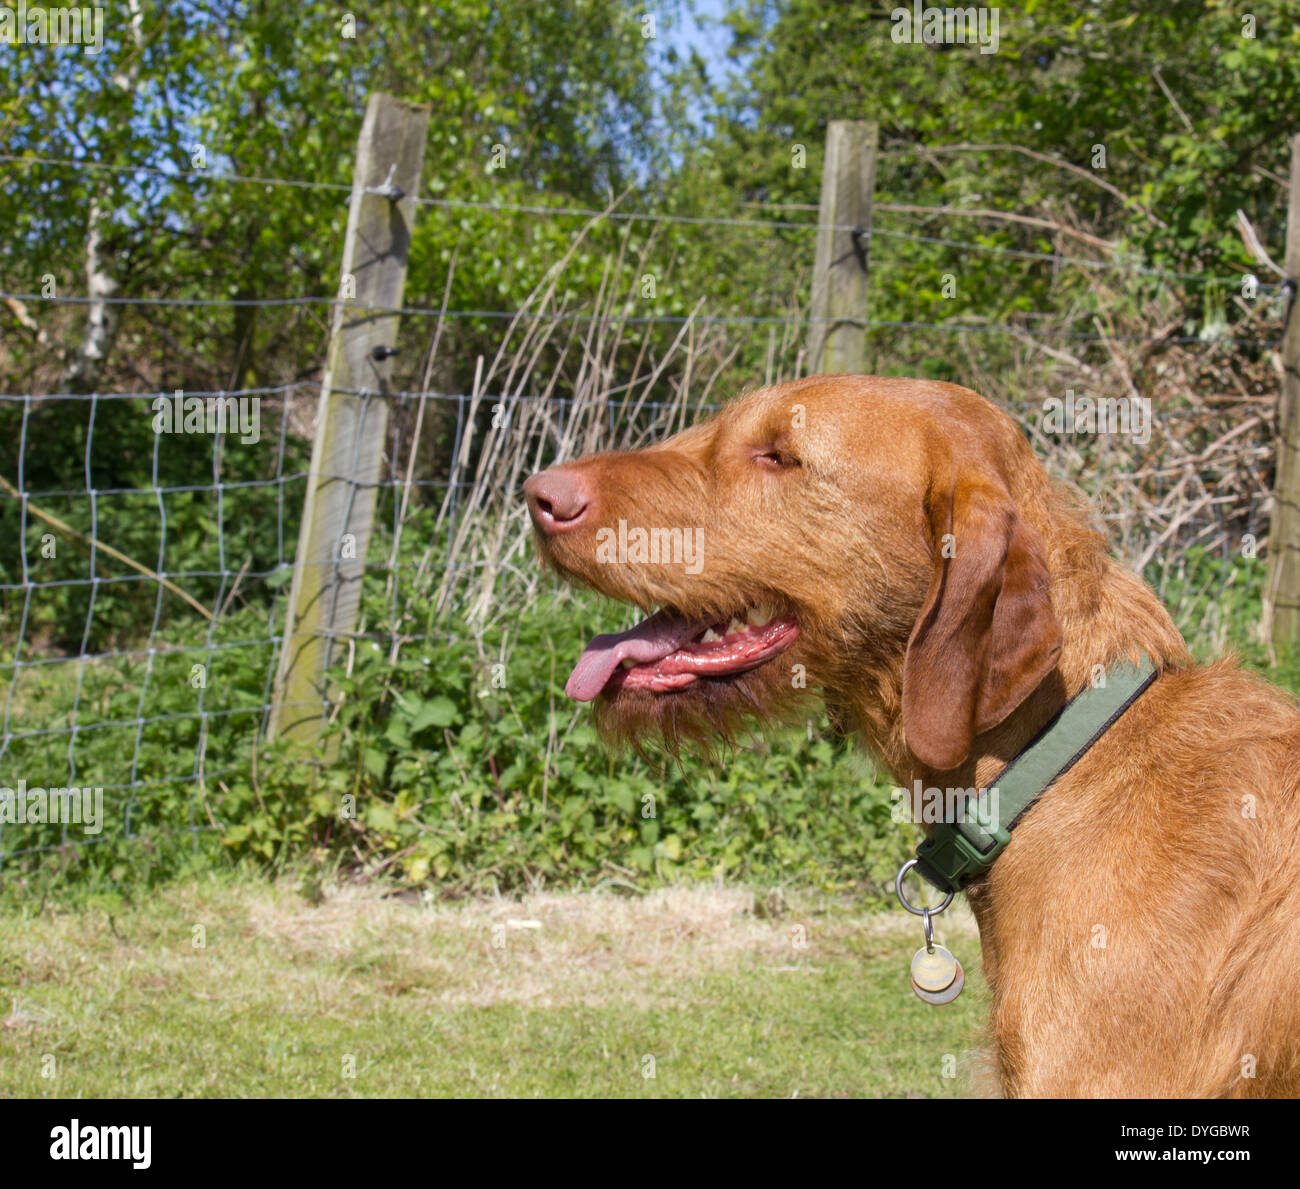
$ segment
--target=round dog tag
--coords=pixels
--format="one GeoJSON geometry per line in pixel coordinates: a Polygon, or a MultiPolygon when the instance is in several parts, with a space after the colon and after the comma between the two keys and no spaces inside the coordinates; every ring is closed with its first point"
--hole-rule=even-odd
{"type": "Polygon", "coordinates": [[[931,950],[923,948],[916,953],[911,964],[911,978],[922,989],[933,992],[939,992],[950,986],[959,968],[958,962],[944,946],[935,944],[931,950]]]}
{"type": "Polygon", "coordinates": [[[964,970],[952,954],[943,946],[935,945],[932,951],[923,948],[916,953],[911,965],[911,987],[920,999],[930,1004],[946,1004],[956,999],[964,987],[964,970]]]}

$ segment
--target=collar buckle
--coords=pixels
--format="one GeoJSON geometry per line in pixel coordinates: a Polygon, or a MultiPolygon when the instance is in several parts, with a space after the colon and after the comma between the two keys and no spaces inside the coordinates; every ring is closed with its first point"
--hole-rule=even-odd
{"type": "Polygon", "coordinates": [[[1001,827],[985,830],[971,823],[955,823],[944,822],[936,825],[930,836],[918,845],[915,860],[917,874],[938,889],[950,893],[960,892],[970,880],[989,867],[1010,842],[1010,831],[1001,827]],[[983,847],[972,835],[987,843],[983,847]]]}

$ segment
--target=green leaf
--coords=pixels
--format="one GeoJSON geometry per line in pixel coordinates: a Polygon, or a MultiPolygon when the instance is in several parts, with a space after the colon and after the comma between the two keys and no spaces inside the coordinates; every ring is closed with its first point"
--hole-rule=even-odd
{"type": "Polygon", "coordinates": [[[411,720],[411,731],[417,733],[430,726],[445,728],[461,721],[461,715],[454,702],[444,696],[438,696],[422,704],[416,711],[411,720]]]}
{"type": "Polygon", "coordinates": [[[367,774],[377,779],[382,778],[386,770],[387,765],[388,753],[377,747],[367,747],[363,749],[362,756],[363,767],[367,774]]]}

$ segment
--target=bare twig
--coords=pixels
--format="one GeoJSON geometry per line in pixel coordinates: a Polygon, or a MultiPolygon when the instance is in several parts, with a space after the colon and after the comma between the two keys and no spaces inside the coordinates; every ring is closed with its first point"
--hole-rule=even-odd
{"type": "Polygon", "coordinates": [[[1285,270],[1276,263],[1264,247],[1253,225],[1244,211],[1238,209],[1236,213],[1237,226],[1247,250],[1258,263],[1268,268],[1279,277],[1286,278],[1285,270]]]}
{"type": "MultiPolygon", "coordinates": [[[[26,505],[28,511],[39,519],[87,546],[103,552],[145,576],[151,578],[176,595],[209,620],[214,619],[214,615],[182,589],[166,578],[96,538],[80,532],[52,514],[38,507],[27,500],[26,505]]],[[[0,488],[15,499],[26,500],[25,496],[4,477],[0,475],[0,488]]]]}

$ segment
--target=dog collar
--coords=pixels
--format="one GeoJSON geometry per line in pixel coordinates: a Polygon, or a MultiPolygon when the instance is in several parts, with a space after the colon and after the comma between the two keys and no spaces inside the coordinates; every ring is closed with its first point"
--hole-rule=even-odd
{"type": "Polygon", "coordinates": [[[988,870],[1010,841],[1011,832],[1040,796],[1081,758],[1158,676],[1147,654],[1139,652],[1139,663],[1121,662],[1108,669],[1103,684],[1088,687],[1071,699],[1018,756],[1001,771],[991,785],[966,802],[960,822],[941,822],[917,848],[915,871],[938,889],[951,893],[962,890],[971,880],[988,870]]]}

